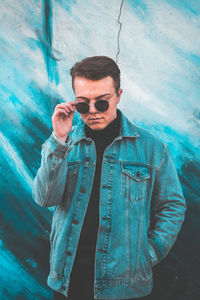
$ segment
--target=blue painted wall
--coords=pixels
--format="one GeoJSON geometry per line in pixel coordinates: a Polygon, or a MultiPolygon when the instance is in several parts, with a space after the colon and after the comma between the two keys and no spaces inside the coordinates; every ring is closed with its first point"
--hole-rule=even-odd
{"type": "Polygon", "coordinates": [[[0,99],[1,103],[0,118],[0,155],[1,159],[0,204],[0,299],[51,299],[52,291],[45,285],[49,266],[49,236],[52,213],[53,209],[41,208],[33,200],[31,194],[32,182],[40,163],[41,144],[48,138],[52,130],[51,119],[55,104],[73,99],[69,69],[75,62],[87,56],[96,55],[108,55],[117,60],[122,73],[123,96],[119,107],[134,123],[148,130],[168,143],[176,164],[188,206],[187,217],[179,237],[168,258],[155,269],[155,299],[161,299],[159,292],[165,289],[164,282],[168,282],[170,288],[162,299],[197,299],[200,294],[200,263],[199,259],[200,247],[199,231],[200,225],[200,157],[199,153],[200,139],[200,52],[200,6],[199,1],[158,0],[131,1],[96,1],[32,0],[28,1],[0,0],[0,99]],[[165,280],[169,274],[170,280],[165,280]]]}

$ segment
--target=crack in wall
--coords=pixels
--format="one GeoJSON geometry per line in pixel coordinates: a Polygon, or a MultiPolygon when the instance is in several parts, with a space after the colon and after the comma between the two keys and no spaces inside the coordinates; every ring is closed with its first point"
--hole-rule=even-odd
{"type": "Polygon", "coordinates": [[[118,48],[116,55],[116,63],[118,63],[118,58],[120,51],[120,41],[119,43],[121,29],[122,27],[122,23],[120,21],[121,14],[124,1],[125,0],[122,0],[120,6],[119,14],[118,16],[118,20],[117,20],[119,25],[119,29],[117,39],[117,50],[118,48]]]}

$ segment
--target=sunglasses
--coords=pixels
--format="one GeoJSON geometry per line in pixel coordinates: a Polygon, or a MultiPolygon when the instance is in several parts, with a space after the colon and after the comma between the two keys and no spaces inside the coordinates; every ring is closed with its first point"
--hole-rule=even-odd
{"type": "MultiPolygon", "coordinates": [[[[109,108],[109,104],[107,100],[99,100],[95,102],[95,105],[94,103],[96,109],[101,112],[105,112],[109,108]]],[[[89,104],[85,102],[80,102],[75,104],[76,109],[79,113],[84,114],[89,112],[89,104]]]]}

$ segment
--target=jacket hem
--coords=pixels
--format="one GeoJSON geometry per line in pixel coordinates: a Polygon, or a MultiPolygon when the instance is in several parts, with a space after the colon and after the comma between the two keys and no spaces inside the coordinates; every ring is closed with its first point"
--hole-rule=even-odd
{"type": "MultiPolygon", "coordinates": [[[[134,284],[132,280],[121,279],[119,280],[96,280],[94,284],[94,299],[127,299],[134,298],[143,297],[151,293],[153,285],[153,279],[152,277],[147,280],[137,280],[134,284]]],[[[48,277],[47,282],[48,286],[54,290],[68,297],[69,285],[69,279],[67,280],[63,277],[61,278],[55,274],[48,277]]]]}

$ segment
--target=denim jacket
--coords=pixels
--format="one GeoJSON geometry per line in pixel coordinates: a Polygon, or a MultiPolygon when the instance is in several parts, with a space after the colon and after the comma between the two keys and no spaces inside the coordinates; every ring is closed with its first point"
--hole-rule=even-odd
{"type": "MultiPolygon", "coordinates": [[[[168,253],[175,241],[182,224],[186,207],[176,170],[167,146],[157,138],[146,131],[135,126],[121,112],[121,120],[120,135],[105,149],[103,157],[100,190],[99,215],[99,224],[95,255],[94,278],[94,299],[113,299],[141,297],[150,293],[152,289],[152,267],[162,260],[168,253]]],[[[50,255],[50,271],[47,282],[50,287],[67,296],[71,272],[81,231],[89,200],[95,171],[96,157],[95,143],[85,136],[84,123],[81,119],[78,125],[73,127],[66,143],[62,143],[52,134],[42,146],[41,158],[41,165],[34,180],[33,189],[33,198],[41,206],[45,207],[56,206],[52,220],[52,227],[50,237],[51,250],[50,255]]]]}

